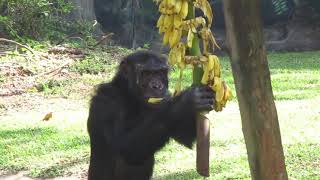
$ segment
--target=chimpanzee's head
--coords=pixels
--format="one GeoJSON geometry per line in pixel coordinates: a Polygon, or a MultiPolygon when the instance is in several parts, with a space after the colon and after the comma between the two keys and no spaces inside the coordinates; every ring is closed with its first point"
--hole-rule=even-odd
{"type": "Polygon", "coordinates": [[[164,98],[168,96],[168,68],[169,68],[166,57],[149,51],[139,51],[125,57],[120,64],[119,73],[123,78],[127,80],[127,84],[128,92],[129,93],[135,96],[141,100],[145,102],[150,98],[164,98]]]}

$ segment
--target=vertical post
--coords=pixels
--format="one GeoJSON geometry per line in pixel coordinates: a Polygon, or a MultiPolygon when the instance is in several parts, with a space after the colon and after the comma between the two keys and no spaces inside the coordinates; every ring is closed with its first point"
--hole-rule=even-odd
{"type": "MultiPolygon", "coordinates": [[[[197,130],[197,147],[196,145],[197,150],[196,163],[197,171],[200,175],[205,177],[209,177],[210,173],[209,172],[209,159],[210,137],[210,128],[209,119],[205,116],[203,115],[207,112],[202,112],[198,114],[197,124],[196,122],[197,130]]],[[[203,73],[203,71],[202,67],[196,66],[194,66],[193,73],[193,85],[201,85],[201,81],[203,73]]],[[[190,49],[190,55],[195,56],[201,56],[201,52],[199,43],[199,39],[196,35],[193,40],[192,46],[190,49]]],[[[194,8],[193,3],[189,3],[189,8],[188,15],[187,19],[193,19],[195,16],[194,8]]]]}
{"type": "Polygon", "coordinates": [[[246,145],[252,179],[257,180],[288,180],[286,169],[276,108],[274,103],[269,70],[264,43],[262,26],[259,6],[260,8],[259,0],[224,0],[224,10],[226,25],[228,45],[230,55],[233,74],[235,81],[237,97],[239,102],[242,122],[242,127],[246,145]]]}

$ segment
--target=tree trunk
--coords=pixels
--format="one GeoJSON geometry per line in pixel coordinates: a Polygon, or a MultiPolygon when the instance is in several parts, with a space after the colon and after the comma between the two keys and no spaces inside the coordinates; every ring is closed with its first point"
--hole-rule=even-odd
{"type": "Polygon", "coordinates": [[[72,2],[75,7],[74,11],[73,12],[73,18],[79,20],[86,20],[91,21],[96,19],[95,16],[93,4],[93,0],[69,0],[69,2],[72,2]]]}
{"type": "Polygon", "coordinates": [[[276,108],[273,99],[273,94],[271,85],[270,74],[264,44],[259,2],[258,0],[224,0],[224,10],[227,34],[227,42],[231,59],[232,69],[236,87],[236,91],[241,113],[242,123],[242,127],[244,135],[251,172],[252,179],[257,180],[288,180],[285,164],[284,155],[282,147],[280,131],[276,108]]]}

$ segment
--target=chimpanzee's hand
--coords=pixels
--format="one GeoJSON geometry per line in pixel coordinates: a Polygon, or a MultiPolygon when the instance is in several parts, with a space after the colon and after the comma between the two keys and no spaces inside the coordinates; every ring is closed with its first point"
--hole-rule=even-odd
{"type": "Polygon", "coordinates": [[[189,91],[189,92],[192,97],[195,104],[196,109],[199,111],[210,111],[213,109],[215,100],[215,94],[213,90],[210,87],[206,86],[198,86],[196,87],[192,87],[189,91]]]}

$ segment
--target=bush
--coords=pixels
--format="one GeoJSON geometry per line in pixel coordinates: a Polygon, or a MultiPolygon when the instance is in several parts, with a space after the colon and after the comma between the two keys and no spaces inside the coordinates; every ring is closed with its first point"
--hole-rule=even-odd
{"type": "Polygon", "coordinates": [[[42,39],[51,39],[56,38],[62,35],[64,28],[69,26],[68,22],[62,17],[65,16],[73,9],[72,5],[64,0],[5,0],[0,3],[0,23],[4,24],[6,31],[13,37],[19,39],[22,37],[27,37],[39,40],[42,39]]]}

